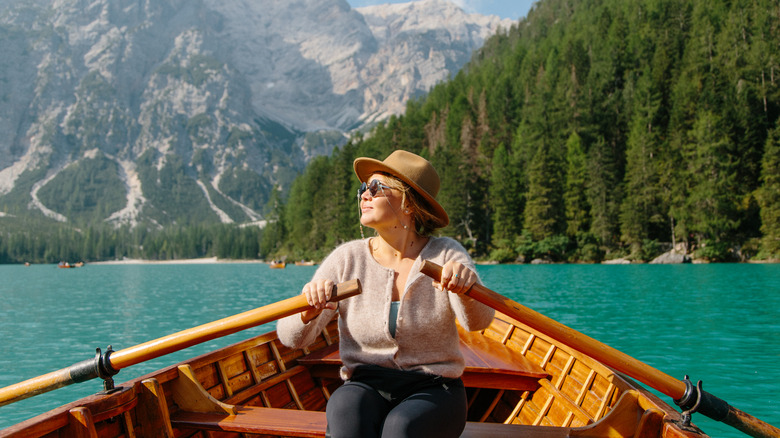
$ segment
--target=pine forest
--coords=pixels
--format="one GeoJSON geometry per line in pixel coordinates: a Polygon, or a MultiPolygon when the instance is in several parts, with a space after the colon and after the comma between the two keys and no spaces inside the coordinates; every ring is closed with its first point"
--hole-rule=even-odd
{"type": "MultiPolygon", "coordinates": [[[[597,262],[619,258],[645,262],[672,248],[707,261],[777,260],[780,256],[780,3],[773,0],[541,0],[517,24],[489,39],[460,73],[407,104],[406,112],[357,135],[330,155],[314,158],[290,188],[274,190],[266,207],[267,226],[260,232],[231,230],[225,227],[205,227],[148,234],[129,230],[96,230],[105,242],[112,235],[118,244],[99,254],[90,243],[82,256],[100,258],[135,254],[153,258],[215,256],[218,249],[229,255],[228,242],[245,247],[236,253],[239,257],[321,259],[338,244],[361,236],[353,161],[358,155],[382,159],[398,148],[424,155],[437,167],[443,183],[438,198],[451,217],[450,225],[439,233],[457,238],[477,259],[504,262],[528,262],[536,258],[553,262],[597,262]]],[[[20,261],[11,242],[2,241],[0,259],[20,261]]]]}
{"type": "Polygon", "coordinates": [[[439,198],[452,220],[442,234],[456,237],[478,258],[507,262],[538,258],[551,261],[596,262],[620,257],[644,261],[672,248],[712,262],[778,258],[780,244],[780,3],[768,0],[547,0],[537,3],[526,18],[488,41],[463,71],[422,98],[408,103],[405,114],[391,119],[364,137],[357,137],[330,157],[316,159],[295,182],[286,201],[272,209],[278,220],[263,235],[265,251],[298,256],[323,255],[340,242],[359,236],[353,159],[359,155],[382,159],[396,148],[423,154],[437,167],[443,182],[439,198]]]}

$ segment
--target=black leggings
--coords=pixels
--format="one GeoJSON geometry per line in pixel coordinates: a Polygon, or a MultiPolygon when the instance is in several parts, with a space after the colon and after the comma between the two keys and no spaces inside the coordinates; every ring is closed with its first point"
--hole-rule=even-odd
{"type": "Polygon", "coordinates": [[[465,389],[460,379],[448,380],[448,382],[422,388],[399,400],[389,400],[369,385],[361,382],[348,381],[334,392],[327,403],[326,412],[329,436],[334,438],[403,437],[424,437],[428,438],[447,437],[459,437],[465,427],[467,411],[467,402],[465,389]]]}

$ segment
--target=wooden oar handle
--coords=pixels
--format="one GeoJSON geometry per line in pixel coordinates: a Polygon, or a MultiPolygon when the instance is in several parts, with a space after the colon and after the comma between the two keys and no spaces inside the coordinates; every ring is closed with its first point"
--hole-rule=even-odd
{"type": "MultiPolygon", "coordinates": [[[[255,309],[170,335],[125,349],[101,355],[98,349],[98,357],[80,362],[69,367],[37,377],[0,389],[0,406],[8,404],[75,383],[93,379],[105,373],[107,368],[113,375],[123,368],[217,338],[260,325],[306,310],[310,307],[302,294],[297,296],[255,309]]],[[[339,301],[361,293],[361,285],[359,280],[352,280],[335,286],[331,301],[339,301]]]]}

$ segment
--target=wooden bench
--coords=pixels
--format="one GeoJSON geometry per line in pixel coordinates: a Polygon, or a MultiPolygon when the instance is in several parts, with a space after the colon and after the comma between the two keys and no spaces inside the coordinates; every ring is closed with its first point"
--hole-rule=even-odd
{"type": "MultiPolygon", "coordinates": [[[[324,437],[327,425],[325,412],[245,406],[233,406],[220,412],[196,412],[177,403],[184,408],[170,415],[172,427],[179,429],[192,429],[256,434],[281,435],[293,437],[324,437]]],[[[516,351],[497,341],[485,337],[477,333],[469,333],[459,328],[460,346],[466,365],[462,378],[466,387],[535,391],[540,385],[539,380],[548,377],[548,373],[516,351]]],[[[545,438],[559,438],[569,436],[570,428],[509,425],[494,423],[468,422],[461,437],[513,437],[527,435],[545,438]]],[[[339,369],[342,365],[337,343],[297,359],[298,364],[308,368],[314,377],[339,379],[339,369]]],[[[195,391],[202,390],[197,383],[190,383],[195,391]]],[[[187,381],[195,382],[194,377],[190,377],[187,381]]]]}
{"type": "MultiPolygon", "coordinates": [[[[172,418],[172,426],[178,429],[192,429],[255,434],[280,435],[294,437],[324,437],[326,430],[326,417],[324,412],[281,409],[258,407],[238,406],[238,413],[231,415],[227,414],[190,412],[182,411],[176,413],[172,418]]],[[[490,437],[495,438],[525,436],[533,436],[537,438],[560,438],[569,436],[571,429],[560,427],[544,427],[520,425],[508,425],[493,423],[468,422],[460,438],[490,437]]]]}
{"type": "MultiPolygon", "coordinates": [[[[538,365],[530,361],[520,353],[495,340],[483,336],[475,332],[468,332],[459,327],[460,343],[460,349],[465,361],[465,368],[462,378],[466,387],[535,391],[539,386],[539,380],[548,377],[548,373],[538,365]]],[[[313,376],[317,377],[338,378],[338,371],[342,364],[338,349],[338,345],[334,344],[297,359],[299,364],[309,367],[313,376]]]]}

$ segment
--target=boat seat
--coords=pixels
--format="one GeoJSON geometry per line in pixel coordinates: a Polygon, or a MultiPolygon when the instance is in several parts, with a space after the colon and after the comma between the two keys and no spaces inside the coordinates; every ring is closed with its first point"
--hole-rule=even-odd
{"type": "MultiPolygon", "coordinates": [[[[280,435],[294,437],[324,437],[326,430],[326,417],[324,412],[243,406],[237,406],[238,410],[236,414],[229,415],[224,413],[205,413],[180,411],[173,415],[171,423],[175,429],[193,429],[252,434],[280,435]]],[[[460,438],[489,437],[493,438],[527,436],[542,438],[558,438],[567,437],[571,429],[560,427],[546,427],[519,425],[508,425],[497,423],[488,423],[468,422],[460,438]]]]}
{"type": "MultiPolygon", "coordinates": [[[[547,378],[549,374],[538,365],[532,362],[520,353],[495,340],[486,337],[477,332],[469,332],[458,326],[460,338],[460,349],[465,361],[465,368],[462,378],[466,387],[535,391],[539,386],[539,379],[547,378]]],[[[298,358],[298,364],[309,367],[314,377],[339,378],[338,371],[342,364],[339,353],[337,343],[298,358]]]]}

